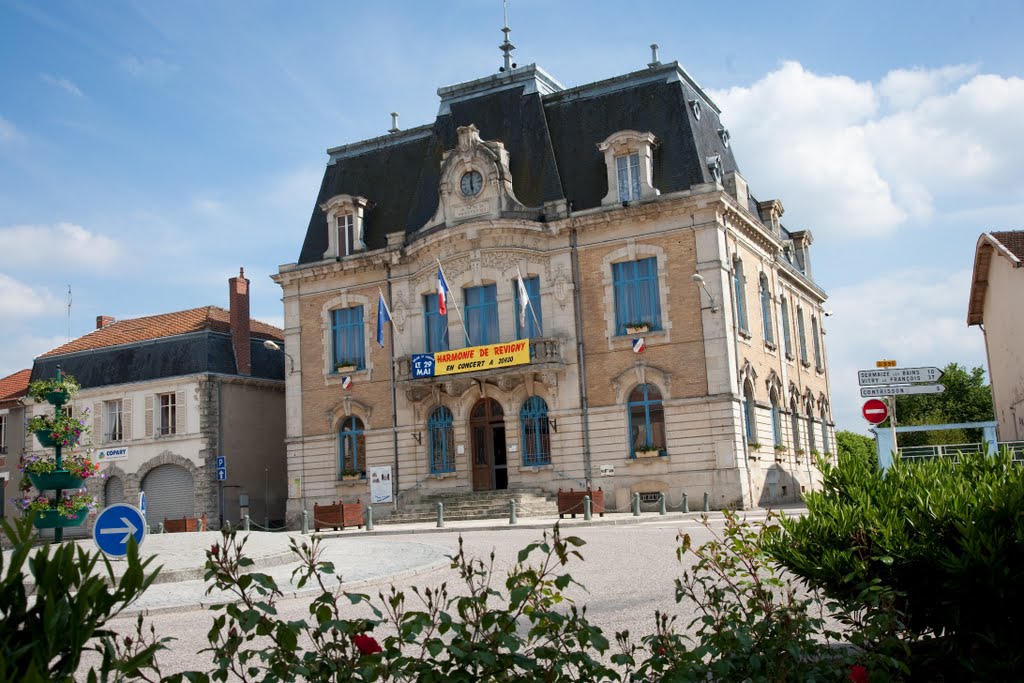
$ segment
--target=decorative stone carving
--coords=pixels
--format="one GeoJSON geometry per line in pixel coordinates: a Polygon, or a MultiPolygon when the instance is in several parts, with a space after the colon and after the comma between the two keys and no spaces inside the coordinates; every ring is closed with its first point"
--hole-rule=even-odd
{"type": "Polygon", "coordinates": [[[516,387],[523,383],[523,377],[518,374],[513,374],[504,374],[497,379],[497,385],[499,389],[506,392],[510,392],[516,387]]]}

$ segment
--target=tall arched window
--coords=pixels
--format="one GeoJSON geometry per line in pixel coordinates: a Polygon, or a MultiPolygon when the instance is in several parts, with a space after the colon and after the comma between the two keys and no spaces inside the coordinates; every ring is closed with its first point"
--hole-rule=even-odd
{"type": "Polygon", "coordinates": [[[799,452],[802,448],[801,431],[800,427],[799,408],[797,401],[794,398],[791,402],[791,421],[793,448],[799,455],[799,452]]]}
{"type": "Polygon", "coordinates": [[[828,431],[827,416],[825,407],[823,405],[820,411],[822,435],[822,445],[824,453],[831,453],[828,431]]]}
{"type": "Polygon", "coordinates": [[[365,474],[365,435],[363,425],[360,419],[354,416],[349,416],[343,421],[339,430],[339,440],[340,468],[343,475],[365,474]]]}
{"type": "Polygon", "coordinates": [[[745,429],[746,436],[748,444],[758,442],[755,418],[755,405],[752,382],[747,381],[744,386],[744,397],[743,406],[745,429]]]}
{"type": "Polygon", "coordinates": [[[771,294],[767,275],[763,273],[760,276],[760,294],[764,335],[764,341],[769,344],[774,345],[774,332],[772,318],[773,310],[771,298],[771,294]]]}
{"type": "Polygon", "coordinates": [[[783,446],[781,413],[778,392],[773,388],[770,393],[771,414],[773,434],[773,444],[776,446],[783,446]]]}
{"type": "Polygon", "coordinates": [[[808,400],[805,406],[806,410],[807,424],[808,448],[809,453],[812,453],[817,450],[816,438],[814,425],[815,423],[813,411],[813,403],[808,400]]]}
{"type": "Polygon", "coordinates": [[[660,392],[656,386],[649,384],[642,384],[633,389],[629,397],[628,407],[630,438],[631,457],[636,457],[638,451],[649,452],[656,449],[660,454],[664,454],[665,446],[664,412],[660,392]]]}
{"type": "Polygon", "coordinates": [[[450,472],[455,471],[454,452],[454,438],[452,412],[444,406],[439,406],[431,414],[428,420],[429,455],[430,459],[430,470],[431,474],[450,472]]]}
{"type": "Polygon", "coordinates": [[[784,344],[784,351],[787,358],[794,359],[792,344],[790,326],[791,328],[788,303],[787,299],[784,295],[781,299],[782,328],[784,344]]]}
{"type": "Polygon", "coordinates": [[[816,370],[821,371],[823,370],[821,347],[821,342],[819,334],[819,326],[817,317],[813,315],[811,317],[811,330],[815,364],[816,370]]]}
{"type": "Polygon", "coordinates": [[[548,414],[548,408],[546,402],[538,396],[531,396],[524,403],[520,412],[520,420],[522,431],[522,453],[524,466],[537,466],[550,464],[551,460],[548,414]]]}
{"type": "Polygon", "coordinates": [[[800,359],[801,363],[806,366],[809,365],[806,340],[804,317],[802,306],[797,306],[797,325],[800,359]]]}
{"type": "Polygon", "coordinates": [[[740,330],[749,334],[748,329],[748,321],[745,294],[745,278],[742,261],[737,257],[733,259],[734,285],[737,314],[737,324],[740,330]]]}

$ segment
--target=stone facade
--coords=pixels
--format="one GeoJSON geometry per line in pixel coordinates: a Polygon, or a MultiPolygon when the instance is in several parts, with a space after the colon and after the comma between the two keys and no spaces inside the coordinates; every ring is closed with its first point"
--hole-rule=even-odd
{"type": "MultiPolygon", "coordinates": [[[[359,468],[392,465],[398,501],[437,491],[537,487],[545,489],[603,487],[612,508],[627,509],[632,493],[664,492],[673,506],[686,494],[695,502],[708,492],[713,505],[747,507],[793,500],[820,480],[810,451],[831,452],[833,440],[822,320],[824,295],[810,277],[809,233],[790,233],[780,225],[781,202],[752,202],[742,176],[709,163],[708,179],[674,191],[658,190],[669,150],[653,149],[656,134],[626,129],[596,139],[605,164],[638,149],[639,188],[629,201],[619,200],[615,187],[601,187],[594,206],[574,210],[568,201],[551,201],[529,210],[520,200],[511,167],[516,153],[464,124],[455,143],[438,158],[437,210],[416,231],[389,232],[383,245],[328,259],[315,257],[281,267],[274,279],[283,287],[286,346],[297,351],[295,373],[286,376],[289,514],[335,500],[369,499],[366,480],[342,481],[342,427],[350,423],[361,426],[359,468]],[[450,288],[449,301],[465,306],[464,290],[496,284],[497,328],[501,343],[517,339],[516,277],[538,278],[541,331],[531,342],[530,364],[427,378],[413,378],[411,356],[427,350],[426,297],[437,293],[439,263],[450,288]],[[656,263],[652,284],[659,320],[647,332],[623,333],[617,264],[656,263]],[[361,308],[363,369],[336,373],[333,364],[332,310],[361,308]],[[548,407],[550,462],[524,463],[524,426],[520,416],[529,397],[540,397],[548,407]],[[430,418],[441,407],[451,412],[451,471],[432,471],[430,418]],[[393,324],[387,327],[388,348],[376,344],[378,296],[389,301],[393,324]],[[654,401],[643,408],[655,416],[644,427],[628,404],[643,386],[654,401]],[[474,477],[481,440],[487,441],[491,486],[474,477]],[[775,337],[765,342],[759,283],[763,273],[770,289],[765,305],[775,337]],[[787,298],[792,358],[787,358],[781,338],[781,297],[787,298]],[[745,316],[734,289],[737,258],[744,266],[745,316]],[[750,440],[745,425],[745,387],[749,385],[755,405],[750,440]],[[802,312],[808,363],[801,363],[796,308],[802,312]],[[780,417],[779,450],[773,449],[772,415],[780,417]],[[508,470],[495,465],[496,452],[505,452],[508,470]],[[639,452],[643,436],[660,450],[639,452]],[[494,418],[480,429],[484,405],[494,418]],[[391,377],[392,343],[395,362],[394,404],[391,377]],[[634,340],[643,337],[644,350],[634,354],[634,340]],[[811,315],[818,335],[811,339],[811,315]],[[483,180],[475,191],[473,173],[483,180]]],[[[446,328],[452,351],[466,345],[462,324],[450,302],[446,328]]],[[[315,232],[333,229],[332,215],[312,221],[306,245],[330,241],[315,232]]],[[[602,167],[593,173],[613,184],[616,170],[602,167]]],[[[585,85],[574,96],[587,97],[585,85]]],[[[343,152],[330,163],[344,163],[343,152]]]]}

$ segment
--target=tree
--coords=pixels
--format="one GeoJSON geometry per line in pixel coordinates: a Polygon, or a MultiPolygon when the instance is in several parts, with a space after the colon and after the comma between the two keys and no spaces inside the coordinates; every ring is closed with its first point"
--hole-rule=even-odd
{"type": "MultiPolygon", "coordinates": [[[[988,421],[994,419],[991,390],[985,382],[985,370],[978,366],[969,371],[954,362],[943,368],[944,374],[940,382],[947,388],[942,394],[921,394],[896,397],[896,410],[897,426],[903,426],[988,421]]],[[[899,436],[900,447],[936,444],[976,443],[982,440],[981,430],[950,430],[946,431],[906,433],[899,436]]],[[[881,426],[889,427],[888,420],[881,426]]]]}
{"type": "Polygon", "coordinates": [[[874,439],[851,431],[843,430],[836,432],[837,452],[837,458],[855,458],[860,461],[871,463],[873,467],[877,467],[877,449],[874,439]]]}

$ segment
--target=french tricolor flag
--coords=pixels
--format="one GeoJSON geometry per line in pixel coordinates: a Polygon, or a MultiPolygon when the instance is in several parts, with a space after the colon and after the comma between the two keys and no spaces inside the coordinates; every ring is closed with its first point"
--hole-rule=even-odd
{"type": "Polygon", "coordinates": [[[449,287],[444,277],[443,271],[439,265],[437,274],[438,282],[438,308],[441,315],[447,315],[446,297],[449,291],[449,287]]]}

